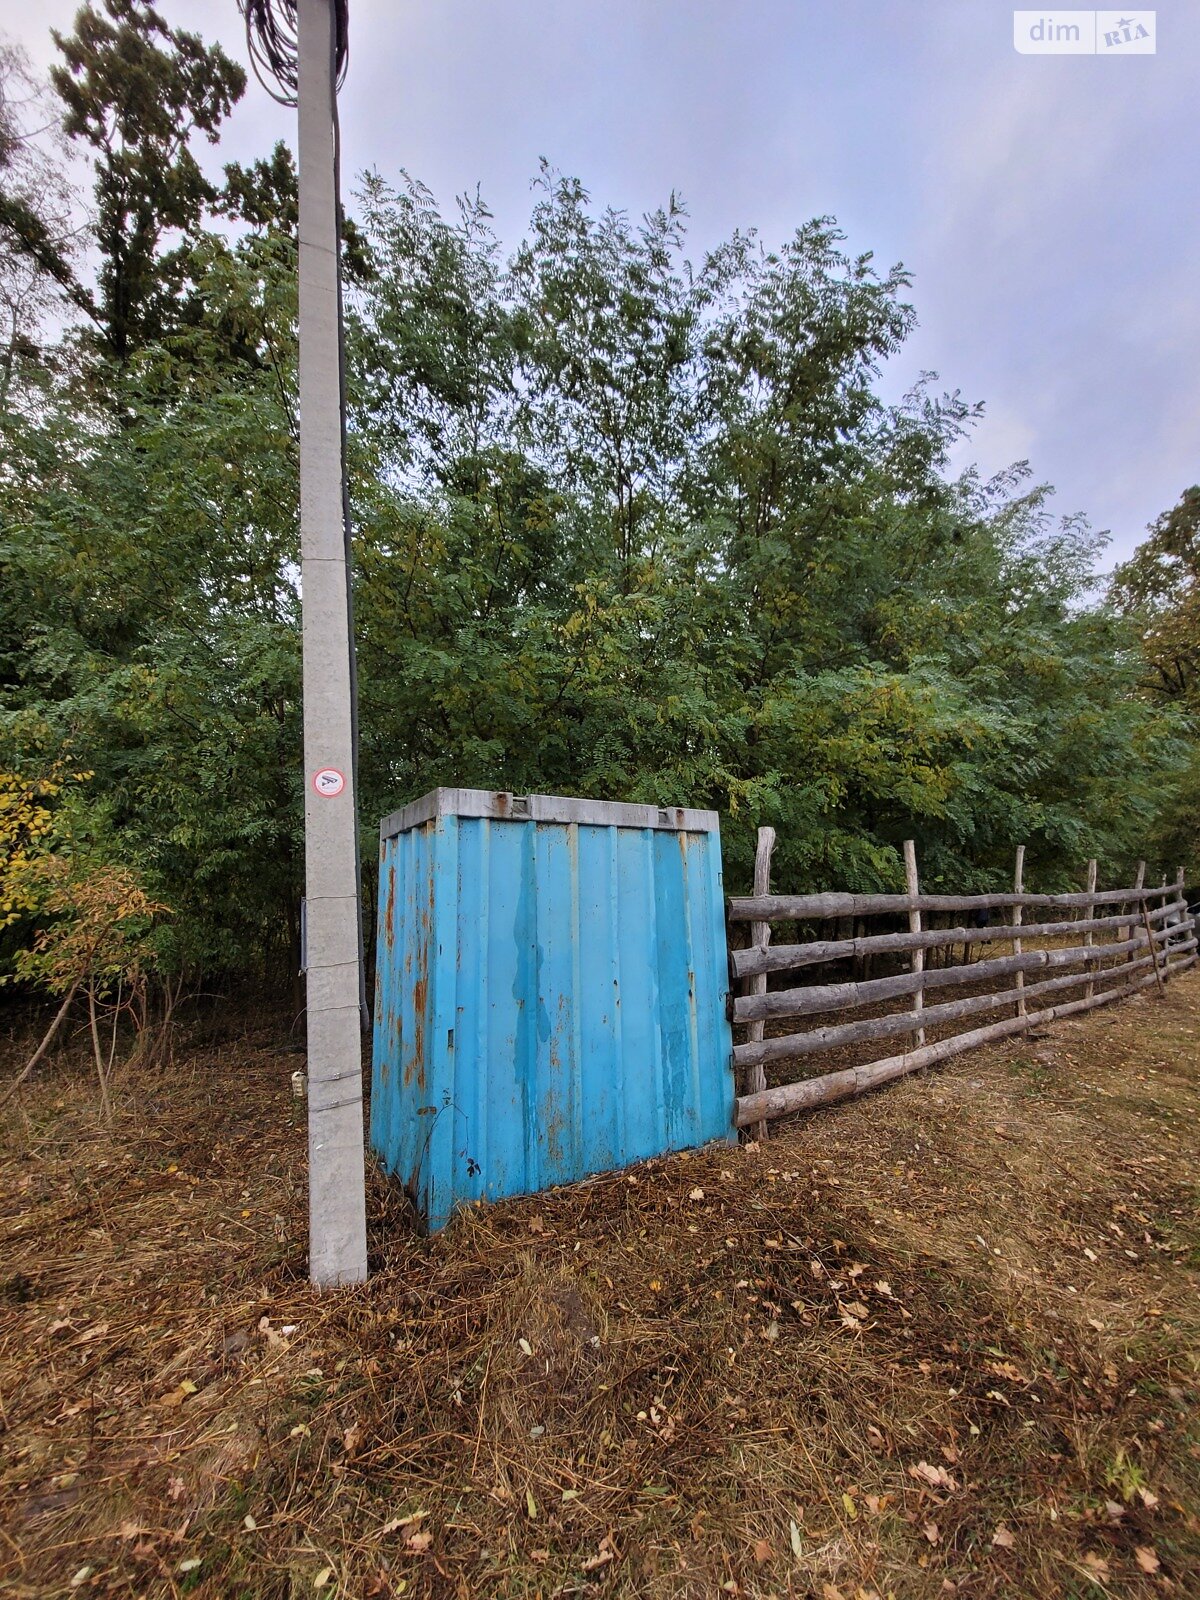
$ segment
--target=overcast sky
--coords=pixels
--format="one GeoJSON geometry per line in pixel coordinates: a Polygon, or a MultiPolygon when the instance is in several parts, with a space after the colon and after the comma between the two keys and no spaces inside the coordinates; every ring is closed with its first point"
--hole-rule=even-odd
{"type": "MultiPolygon", "coordinates": [[[[342,99],[344,158],[352,173],[373,165],[387,177],[406,167],[446,203],[479,183],[507,247],[520,240],[539,156],[583,179],[597,201],[641,213],[677,190],[687,202],[697,252],[749,225],[775,245],[813,214],[835,215],[853,247],[911,269],[920,329],[886,375],[887,393],[898,394],[925,368],[988,410],[968,452],[988,473],[1022,457],[1057,488],[1059,512],[1082,511],[1114,537],[1106,563],[1129,552],[1150,520],[1200,477],[1200,91],[1200,3],[1178,0],[1157,10],[1157,55],[1117,58],[1018,55],[1013,46],[1012,7],[985,0],[351,0],[351,64],[342,99]]],[[[222,144],[222,158],[246,158],[293,134],[293,115],[272,104],[253,80],[222,144]]],[[[48,28],[69,26],[76,0],[0,0],[0,28],[44,65],[53,55],[48,28]]],[[[163,12],[246,59],[236,0],[161,0],[163,12]]]]}

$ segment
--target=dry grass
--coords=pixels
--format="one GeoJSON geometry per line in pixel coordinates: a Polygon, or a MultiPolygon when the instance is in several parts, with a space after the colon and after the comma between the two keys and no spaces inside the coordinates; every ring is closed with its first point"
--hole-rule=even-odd
{"type": "Polygon", "coordinates": [[[303,1129],[290,1102],[288,1057],[268,1030],[191,1048],[170,1081],[118,1085],[118,1122],[101,1129],[84,1070],[51,1074],[8,1110],[0,1160],[0,1586],[11,1596],[683,1596],[1128,1596],[1200,1593],[1200,1351],[1197,1075],[1200,977],[1170,989],[913,1079],[780,1130],[765,1148],[719,1147],[463,1217],[432,1242],[414,1238],[401,1206],[379,1185],[372,1196],[374,1276],[367,1290],[316,1297],[304,1283],[303,1129]]]}

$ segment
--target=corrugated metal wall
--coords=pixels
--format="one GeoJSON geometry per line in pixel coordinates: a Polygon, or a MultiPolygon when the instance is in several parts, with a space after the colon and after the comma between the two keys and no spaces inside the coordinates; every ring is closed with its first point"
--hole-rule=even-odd
{"type": "Polygon", "coordinates": [[[385,1167],[407,1185],[432,1226],[440,1226],[457,1202],[528,1192],[731,1134],[734,1096],[726,1002],[728,985],[719,837],[715,814],[450,790],[436,792],[383,824],[371,1140],[385,1167]]]}

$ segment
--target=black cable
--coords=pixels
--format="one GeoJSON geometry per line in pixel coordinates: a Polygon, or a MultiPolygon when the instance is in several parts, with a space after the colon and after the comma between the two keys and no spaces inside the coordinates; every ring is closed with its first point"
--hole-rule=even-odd
{"type": "MultiPolygon", "coordinates": [[[[255,75],[266,91],[282,105],[296,106],[298,84],[297,0],[237,0],[245,21],[249,55],[255,75]]],[[[344,82],[348,64],[348,0],[330,0],[334,14],[335,44],[335,92],[344,82]]]]}

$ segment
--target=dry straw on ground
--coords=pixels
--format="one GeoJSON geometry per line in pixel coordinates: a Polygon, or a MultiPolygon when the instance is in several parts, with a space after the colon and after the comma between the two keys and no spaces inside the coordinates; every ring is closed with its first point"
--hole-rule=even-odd
{"type": "Polygon", "coordinates": [[[1193,1596],[1200,1592],[1198,1065],[1200,978],[1168,990],[786,1126],[765,1147],[719,1147],[463,1217],[433,1241],[414,1239],[404,1207],[379,1184],[372,1193],[374,1276],[367,1290],[316,1297],[304,1282],[303,1128],[290,1099],[291,1059],[267,1032],[179,1052],[172,1077],[117,1085],[115,1124],[99,1125],[83,1068],[50,1071],[7,1110],[0,1173],[0,1587],[11,1596],[722,1596],[1193,1596]]]}

